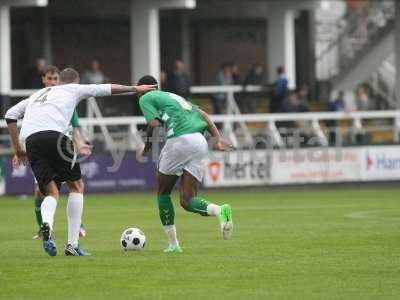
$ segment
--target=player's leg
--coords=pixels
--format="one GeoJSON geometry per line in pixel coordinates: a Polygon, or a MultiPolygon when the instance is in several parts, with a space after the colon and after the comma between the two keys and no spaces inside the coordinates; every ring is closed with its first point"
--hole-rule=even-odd
{"type": "Polygon", "coordinates": [[[34,209],[37,225],[38,223],[39,229],[38,233],[34,236],[33,235],[33,239],[42,239],[41,230],[42,220],[41,209],[41,205],[43,201],[44,197],[45,196],[41,193],[37,182],[35,178],[34,193],[34,209]]]}
{"type": "Polygon", "coordinates": [[[43,246],[45,251],[51,256],[57,255],[56,245],[53,236],[53,229],[55,213],[59,196],[60,181],[58,179],[57,169],[54,163],[59,154],[58,151],[58,140],[59,132],[54,132],[46,131],[44,132],[39,132],[31,135],[25,141],[28,158],[35,177],[37,180],[41,193],[45,195],[41,205],[42,224],[41,228],[41,232],[43,236],[43,246]]]}
{"type": "MultiPolygon", "coordinates": [[[[81,223],[79,233],[79,237],[85,237],[87,236],[87,232],[86,227],[82,224],[84,223],[81,223]]],[[[81,190],[82,188],[82,194],[84,194],[84,190],[85,186],[83,182],[83,180],[81,180],[82,182],[81,190]]]]}
{"type": "Polygon", "coordinates": [[[45,193],[46,195],[43,200],[41,204],[41,206],[42,224],[46,223],[49,225],[51,230],[53,230],[54,221],[54,217],[57,205],[57,203],[59,196],[59,190],[58,186],[56,182],[52,180],[46,185],[45,189],[45,193]]]}
{"type": "Polygon", "coordinates": [[[57,144],[57,148],[52,158],[52,166],[56,173],[57,178],[59,182],[66,182],[70,193],[69,192],[67,207],[68,229],[68,242],[65,253],[67,255],[72,255],[77,256],[88,255],[84,251],[79,248],[79,233],[83,209],[83,195],[84,187],[81,173],[80,164],[76,160],[73,144],[71,139],[64,135],[58,133],[56,134],[57,144]]]}
{"type": "Polygon", "coordinates": [[[82,218],[84,197],[83,196],[84,188],[84,184],[82,179],[72,181],[67,181],[66,183],[69,189],[69,193],[67,207],[68,231],[68,241],[66,249],[65,254],[69,256],[82,256],[89,255],[82,248],[79,244],[79,238],[82,218]]]}
{"type": "Polygon", "coordinates": [[[40,227],[42,223],[41,208],[41,204],[44,198],[44,195],[41,193],[39,188],[37,184],[35,184],[34,189],[34,195],[35,201],[34,199],[35,207],[35,214],[37,223],[39,226],[40,227]]]}
{"type": "Polygon", "coordinates": [[[164,252],[182,252],[177,238],[175,222],[175,213],[174,206],[171,200],[171,193],[176,183],[178,176],[172,175],[166,175],[158,172],[157,176],[158,184],[158,196],[157,200],[158,204],[160,220],[169,242],[169,247],[164,252]]]}
{"type": "Polygon", "coordinates": [[[55,241],[52,234],[53,230],[54,222],[54,218],[57,205],[57,202],[59,198],[59,185],[52,179],[47,185],[41,185],[39,180],[40,190],[46,195],[43,200],[41,206],[42,223],[41,228],[41,234],[43,238],[43,246],[45,251],[51,256],[56,256],[57,252],[55,241]]]}
{"type": "MultiPolygon", "coordinates": [[[[186,170],[184,170],[181,178],[180,193],[180,201],[181,205],[185,210],[205,216],[217,216],[219,220],[222,234],[224,239],[228,239],[231,237],[233,229],[232,216],[232,212],[231,208],[228,204],[218,205],[213,203],[209,203],[204,199],[197,196],[199,181],[196,177],[186,170]]],[[[196,173],[197,168],[196,164],[191,164],[190,166],[193,173],[196,173]]]]}

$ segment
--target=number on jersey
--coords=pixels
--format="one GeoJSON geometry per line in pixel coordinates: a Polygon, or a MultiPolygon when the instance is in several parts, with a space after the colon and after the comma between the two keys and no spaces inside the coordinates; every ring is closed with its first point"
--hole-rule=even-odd
{"type": "Polygon", "coordinates": [[[48,92],[52,89],[51,88],[47,88],[42,94],[38,96],[38,98],[33,102],[44,103],[46,100],[47,102],[47,96],[48,92]]]}
{"type": "Polygon", "coordinates": [[[169,93],[170,97],[177,101],[184,110],[190,111],[192,108],[192,104],[187,101],[182,97],[178,95],[171,93],[169,93]]]}

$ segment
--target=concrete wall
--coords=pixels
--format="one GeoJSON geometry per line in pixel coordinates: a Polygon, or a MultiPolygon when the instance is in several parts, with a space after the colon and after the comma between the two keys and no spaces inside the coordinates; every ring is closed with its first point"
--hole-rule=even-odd
{"type": "MultiPolygon", "coordinates": [[[[12,16],[13,64],[12,62],[14,88],[19,87],[26,73],[31,71],[36,57],[44,56],[43,19],[46,13],[49,15],[53,63],[60,67],[73,66],[81,72],[88,68],[91,60],[95,58],[102,62],[104,72],[114,81],[128,83],[130,78],[130,51],[129,18],[118,13],[101,17],[95,16],[88,17],[85,12],[90,9],[83,9],[78,16],[72,14],[71,8],[66,10],[64,15],[58,13],[65,3],[59,0],[52,3],[47,12],[44,8],[23,8],[13,9],[12,16]],[[59,7],[54,8],[58,3],[63,4],[59,7]]],[[[195,84],[213,84],[219,65],[225,61],[233,61],[238,63],[244,73],[248,71],[249,67],[256,62],[266,63],[266,19],[249,20],[245,19],[218,18],[206,19],[193,17],[190,21],[192,65],[192,72],[195,84]]],[[[175,58],[182,58],[180,17],[183,11],[170,11],[161,13],[160,22],[161,54],[161,69],[170,69],[175,58]]]]}
{"type": "MultiPolygon", "coordinates": [[[[13,86],[20,81],[33,63],[36,57],[46,55],[41,46],[44,42],[44,20],[48,20],[50,25],[50,36],[53,62],[61,67],[72,65],[82,72],[88,67],[91,59],[96,58],[102,62],[104,72],[114,81],[128,83],[131,77],[130,60],[130,0],[120,0],[116,1],[100,0],[83,1],[79,0],[51,0],[47,8],[23,8],[13,9],[13,24],[12,28],[13,48],[13,86]]],[[[252,64],[260,62],[266,65],[268,56],[267,37],[267,15],[271,5],[280,1],[248,0],[198,0],[196,10],[176,10],[160,12],[161,69],[169,69],[175,59],[182,57],[182,38],[181,17],[184,13],[189,18],[190,36],[191,71],[195,84],[213,84],[218,68],[222,62],[231,61],[238,63],[244,76],[252,64]]]]}
{"type": "Polygon", "coordinates": [[[251,20],[253,21],[244,20],[212,19],[207,21],[198,21],[193,23],[196,40],[196,44],[193,49],[192,64],[196,81],[202,84],[214,84],[216,80],[216,75],[222,62],[234,62],[238,64],[243,76],[247,73],[252,64],[259,62],[265,64],[266,62],[266,20],[251,20]]]}

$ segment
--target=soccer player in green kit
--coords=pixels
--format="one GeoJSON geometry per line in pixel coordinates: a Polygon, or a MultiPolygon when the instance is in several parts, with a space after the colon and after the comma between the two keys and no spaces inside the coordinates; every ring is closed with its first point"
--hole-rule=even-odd
{"type": "MultiPolygon", "coordinates": [[[[79,154],[86,156],[91,155],[91,146],[87,145],[83,139],[80,133],[79,126],[80,128],[79,119],[77,112],[75,111],[71,119],[71,124],[73,131],[73,139],[77,149],[79,149],[79,154]]],[[[59,76],[60,72],[58,68],[54,66],[50,65],[45,68],[43,73],[42,80],[44,87],[50,87],[55,86],[59,84],[59,76]]],[[[41,206],[44,196],[40,191],[35,179],[34,198],[35,196],[35,210],[36,220],[40,230],[42,223],[41,206]]],[[[80,236],[86,236],[86,229],[81,225],[80,236]]],[[[41,238],[39,229],[39,233],[32,238],[36,239],[41,238]]]]}
{"type": "MultiPolygon", "coordinates": [[[[224,239],[229,239],[233,233],[232,210],[228,204],[218,205],[208,202],[197,195],[198,187],[204,176],[205,164],[208,154],[208,144],[203,134],[207,129],[215,140],[215,149],[223,151],[229,151],[233,149],[231,144],[223,140],[217,128],[210,118],[208,114],[176,94],[156,90],[140,95],[139,105],[148,124],[147,139],[143,152],[145,156],[150,150],[152,144],[150,140],[153,134],[153,129],[162,125],[166,128],[167,140],[160,154],[157,170],[158,190],[158,205],[160,219],[169,241],[169,246],[163,252],[182,252],[176,232],[174,207],[171,200],[171,193],[179,177],[181,177],[180,186],[180,204],[187,211],[205,216],[216,216],[220,223],[221,232],[224,239]]],[[[154,77],[147,75],[140,79],[138,84],[158,84],[154,77]]]]}

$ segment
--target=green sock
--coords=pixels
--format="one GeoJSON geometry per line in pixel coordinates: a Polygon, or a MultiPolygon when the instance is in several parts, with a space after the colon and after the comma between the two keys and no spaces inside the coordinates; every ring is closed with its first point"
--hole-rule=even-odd
{"type": "Polygon", "coordinates": [[[194,213],[197,213],[203,216],[208,216],[207,210],[208,202],[205,200],[199,197],[194,197],[190,199],[189,203],[188,210],[194,213]]]}
{"type": "Polygon", "coordinates": [[[158,195],[158,200],[159,214],[161,222],[164,226],[169,225],[174,225],[175,213],[173,203],[172,203],[170,195],[158,195]]]}
{"type": "Polygon", "coordinates": [[[43,201],[43,198],[35,198],[35,210],[36,220],[39,226],[39,228],[42,224],[41,206],[41,205],[43,201]]]}

